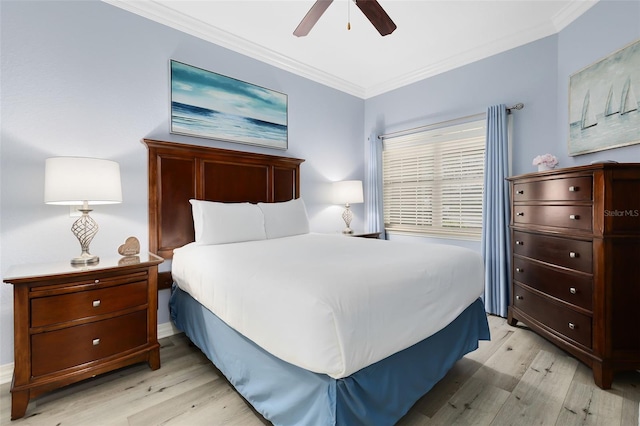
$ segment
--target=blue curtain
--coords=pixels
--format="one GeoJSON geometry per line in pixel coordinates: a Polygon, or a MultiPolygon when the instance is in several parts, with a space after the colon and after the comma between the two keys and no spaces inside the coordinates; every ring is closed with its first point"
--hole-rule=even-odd
{"type": "Polygon", "coordinates": [[[367,164],[367,195],[365,199],[366,203],[365,205],[367,221],[367,232],[381,232],[381,238],[385,239],[384,228],[384,221],[382,207],[382,142],[375,134],[371,134],[369,138],[369,156],[367,164]]]}
{"type": "Polygon", "coordinates": [[[511,265],[510,254],[510,238],[509,227],[510,217],[509,186],[507,181],[509,164],[507,110],[506,105],[502,104],[489,107],[487,111],[487,122],[484,185],[483,210],[483,220],[481,249],[485,267],[485,308],[488,313],[506,317],[509,300],[509,290],[511,265]]]}

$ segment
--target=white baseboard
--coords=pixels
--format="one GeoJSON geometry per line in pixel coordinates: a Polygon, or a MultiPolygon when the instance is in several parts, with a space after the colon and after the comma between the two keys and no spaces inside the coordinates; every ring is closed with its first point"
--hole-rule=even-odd
{"type": "MultiPolygon", "coordinates": [[[[157,330],[158,340],[181,332],[175,327],[171,321],[166,323],[158,324],[157,330]]],[[[13,375],[14,363],[3,364],[5,365],[0,365],[0,384],[3,384],[11,382],[13,375]]]]}
{"type": "Polygon", "coordinates": [[[13,374],[14,365],[13,361],[12,363],[4,364],[5,365],[0,365],[0,384],[3,384],[11,382],[13,374]]]}
{"type": "Polygon", "coordinates": [[[157,338],[160,339],[171,336],[175,334],[181,333],[181,331],[175,327],[173,323],[170,320],[169,322],[158,324],[157,331],[157,338]]]}

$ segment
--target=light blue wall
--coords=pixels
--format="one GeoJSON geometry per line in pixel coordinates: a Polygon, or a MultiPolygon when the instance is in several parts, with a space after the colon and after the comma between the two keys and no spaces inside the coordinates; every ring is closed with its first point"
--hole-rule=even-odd
{"type": "MultiPolygon", "coordinates": [[[[640,162],[640,145],[636,145],[572,157],[567,156],[566,144],[568,133],[569,76],[635,41],[640,40],[640,1],[618,1],[602,0],[561,32],[558,37],[558,96],[557,100],[559,107],[558,122],[556,126],[556,140],[561,144],[558,150],[561,155],[560,160],[565,167],[586,164],[592,161],[613,160],[620,162],[640,162]]],[[[636,96],[640,95],[640,88],[636,87],[636,96]]],[[[638,138],[640,141],[640,129],[638,129],[638,138]]]]}
{"type": "MultiPolygon", "coordinates": [[[[569,157],[567,151],[568,123],[568,81],[570,75],[615,51],[640,38],[640,2],[603,0],[591,8],[582,16],[557,34],[384,94],[365,101],[364,138],[372,133],[383,134],[483,112],[489,105],[524,103],[525,109],[513,113],[512,170],[514,175],[535,171],[531,161],[537,155],[551,153],[559,157],[560,167],[583,165],[595,160],[611,159],[621,162],[640,162],[640,144],[581,156],[569,157]]],[[[480,250],[479,242],[452,240],[437,240],[395,235],[391,240],[434,241],[456,244],[480,250]]]]}
{"type": "MultiPolygon", "coordinates": [[[[334,232],[341,230],[340,207],[328,205],[328,182],[348,178],[363,179],[366,136],[436,122],[484,111],[489,104],[525,102],[525,109],[514,114],[514,173],[532,172],[531,160],[535,155],[550,152],[560,157],[561,166],[584,164],[596,159],[640,162],[640,145],[571,158],[566,155],[568,76],[640,37],[640,1],[601,1],[559,34],[364,101],[94,0],[90,1],[4,1],[0,2],[1,97],[0,176],[0,272],[4,276],[10,264],[52,261],[74,257],[80,248],[69,230],[72,221],[66,208],[43,204],[43,175],[45,159],[50,156],[81,155],[115,159],[121,164],[124,201],[121,205],[97,207],[93,214],[102,229],[92,244],[92,252],[107,257],[131,234],[147,245],[147,195],[146,150],[139,140],[146,137],[256,152],[283,154],[307,159],[302,168],[302,192],[309,209],[313,231],[334,232]],[[174,59],[289,94],[289,151],[283,152],[242,145],[175,136],[168,133],[169,59],[174,59]]],[[[13,361],[12,299],[11,286],[0,285],[0,366],[13,361]]],[[[363,205],[354,205],[354,229],[363,227],[363,205]]],[[[168,321],[165,291],[161,296],[160,322],[168,321]]]]}
{"type": "MultiPolygon", "coordinates": [[[[331,180],[363,178],[362,118],[365,110],[363,100],[268,65],[98,1],[4,1],[0,2],[1,34],[1,113],[2,127],[0,151],[1,202],[0,207],[0,271],[4,277],[11,264],[65,260],[79,254],[79,244],[70,231],[72,220],[67,207],[44,205],[43,200],[44,161],[47,157],[71,155],[99,157],[117,160],[121,167],[124,202],[119,205],[97,206],[92,214],[101,227],[91,245],[91,252],[102,257],[117,256],[117,248],[130,235],[136,236],[146,248],[148,239],[147,154],[141,138],[151,138],[303,158],[300,189],[307,205],[313,232],[340,232],[344,225],[340,206],[329,205],[327,189],[331,180]],[[289,150],[282,151],[173,135],[169,134],[169,59],[174,59],[288,94],[289,110],[289,150]]],[[[13,330],[12,289],[10,285],[0,284],[0,366],[13,360],[13,330]]],[[[168,322],[167,291],[161,291],[159,323],[168,322]]],[[[363,229],[363,204],[354,206],[354,229],[363,229]]]]}

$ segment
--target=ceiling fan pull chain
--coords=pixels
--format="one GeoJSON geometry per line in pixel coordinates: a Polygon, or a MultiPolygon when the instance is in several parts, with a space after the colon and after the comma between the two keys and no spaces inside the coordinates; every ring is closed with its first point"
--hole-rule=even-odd
{"type": "MultiPolygon", "coordinates": [[[[353,1],[371,23],[382,36],[389,35],[397,28],[395,24],[380,5],[377,0],[348,0],[348,20],[347,29],[351,30],[350,17],[350,2],[353,1]]],[[[335,0],[316,0],[293,33],[295,36],[300,37],[306,36],[329,6],[335,0]]]]}

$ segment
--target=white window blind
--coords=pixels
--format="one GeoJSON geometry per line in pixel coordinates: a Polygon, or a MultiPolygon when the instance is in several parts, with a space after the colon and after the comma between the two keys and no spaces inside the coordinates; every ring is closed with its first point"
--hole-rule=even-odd
{"type": "Polygon", "coordinates": [[[429,130],[384,139],[383,162],[383,200],[385,229],[390,232],[413,233],[441,237],[472,239],[480,239],[482,226],[482,208],[485,143],[486,134],[485,120],[481,120],[429,130]]]}

